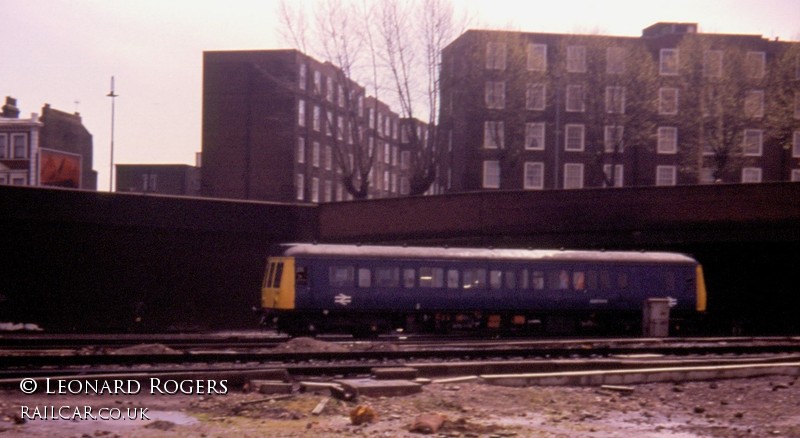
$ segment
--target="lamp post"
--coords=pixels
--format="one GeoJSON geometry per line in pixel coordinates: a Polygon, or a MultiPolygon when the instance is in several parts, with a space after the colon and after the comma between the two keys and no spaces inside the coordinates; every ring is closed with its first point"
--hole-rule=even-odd
{"type": "Polygon", "coordinates": [[[110,153],[110,171],[109,192],[113,192],[114,156],[114,132],[115,110],[115,99],[118,95],[114,92],[114,75],[111,78],[111,84],[110,91],[107,95],[107,97],[111,97],[112,101],[111,112],[111,130],[110,153]]]}

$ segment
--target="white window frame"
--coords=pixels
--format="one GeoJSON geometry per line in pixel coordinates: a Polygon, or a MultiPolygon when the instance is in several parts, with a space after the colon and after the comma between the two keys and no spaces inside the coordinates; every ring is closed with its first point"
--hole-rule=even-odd
{"type": "Polygon", "coordinates": [[[566,101],[565,103],[567,112],[585,112],[585,107],[584,86],[582,85],[574,84],[572,85],[567,85],[566,101]]]}
{"type": "Polygon", "coordinates": [[[677,154],[678,135],[678,131],[677,127],[658,127],[657,136],[657,154],[677,154]]]}
{"type": "Polygon", "coordinates": [[[584,164],[580,163],[565,163],[564,166],[563,189],[582,189],[584,186],[584,164]]]}
{"type": "Polygon", "coordinates": [[[311,191],[311,202],[315,203],[319,203],[319,181],[320,183],[319,178],[315,177],[312,178],[311,191]]]}
{"type": "Polygon", "coordinates": [[[316,70],[313,73],[314,86],[314,90],[313,90],[315,94],[320,95],[322,94],[322,83],[321,72],[316,70]]]}
{"type": "Polygon", "coordinates": [[[752,79],[761,79],[765,76],[766,70],[766,54],[762,51],[750,51],[746,53],[745,64],[748,77],[752,79]]]}
{"type": "Polygon", "coordinates": [[[9,158],[14,159],[27,159],[29,155],[28,133],[10,133],[9,151],[10,155],[9,158]],[[21,139],[21,149],[18,151],[17,144],[17,139],[21,139]],[[21,154],[17,153],[21,151],[21,154]]]}
{"type": "Polygon", "coordinates": [[[741,175],[741,183],[758,183],[762,182],[762,169],[758,167],[743,167],[741,175]]]}
{"type": "Polygon", "coordinates": [[[678,114],[679,102],[679,89],[671,87],[661,87],[659,90],[659,114],[664,115],[674,115],[678,114]]]}
{"type": "Polygon", "coordinates": [[[585,150],[585,126],[582,124],[566,124],[564,130],[564,150],[570,152],[581,152],[585,150]],[[577,137],[578,144],[573,143],[577,137]]]}
{"type": "Polygon", "coordinates": [[[523,188],[527,190],[542,190],[544,187],[544,176],[545,168],[543,162],[524,162],[523,188]]]}
{"type": "Polygon", "coordinates": [[[616,143],[615,138],[618,138],[622,140],[620,143],[618,153],[624,153],[624,125],[604,125],[604,152],[609,153],[614,153],[614,147],[616,143]]]}
{"type": "Polygon", "coordinates": [[[484,121],[484,149],[493,149],[504,148],[504,121],[484,121]],[[495,137],[494,133],[499,134],[495,137]]]}
{"type": "Polygon", "coordinates": [[[326,79],[326,100],[329,102],[334,102],[334,89],[333,78],[329,76],[326,79]]]}
{"type": "Polygon", "coordinates": [[[486,69],[491,70],[505,70],[506,66],[506,44],[499,42],[487,42],[486,47],[486,69]]]}
{"type": "Polygon", "coordinates": [[[333,151],[331,146],[329,145],[325,145],[324,150],[324,168],[327,170],[332,170],[333,166],[333,151]]]}
{"type": "Polygon", "coordinates": [[[306,64],[301,63],[299,66],[298,79],[298,85],[299,89],[304,90],[305,90],[307,86],[306,81],[307,83],[307,68],[306,64]]]}
{"type": "Polygon", "coordinates": [[[679,49],[663,48],[659,52],[659,74],[666,76],[673,76],[679,74],[679,49]]]}
{"type": "Polygon", "coordinates": [[[314,105],[313,110],[313,115],[312,126],[313,130],[319,132],[320,130],[321,121],[320,108],[318,105],[314,105]]]}
{"type": "Polygon", "coordinates": [[[484,160],[483,163],[483,172],[482,187],[486,189],[498,189],[500,186],[500,166],[499,161],[495,160],[484,160]]]}
{"type": "Polygon", "coordinates": [[[722,50],[708,50],[704,52],[703,65],[703,77],[718,78],[722,76],[723,57],[724,55],[722,50]]]}
{"type": "Polygon", "coordinates": [[[546,104],[546,84],[542,83],[529,83],[526,87],[526,110],[544,111],[546,104]]]}
{"type": "Polygon", "coordinates": [[[525,126],[525,150],[534,150],[543,151],[545,148],[545,122],[528,122],[525,126]]]}
{"type": "Polygon", "coordinates": [[[626,94],[626,89],[622,86],[607,86],[605,92],[605,100],[606,112],[610,114],[625,114],[626,94]]]}
{"type": "Polygon", "coordinates": [[[528,71],[532,71],[547,72],[547,44],[528,43],[527,48],[527,54],[526,67],[528,71]]]}
{"type": "Polygon", "coordinates": [[[320,158],[321,150],[320,152],[321,147],[319,142],[315,141],[312,144],[312,166],[317,168],[320,167],[320,158]]]}
{"type": "Polygon", "coordinates": [[[606,50],[606,74],[623,74],[626,70],[626,62],[627,49],[620,47],[608,47],[606,50]]]}
{"type": "MultiPolygon", "coordinates": [[[[613,187],[623,187],[624,166],[621,164],[603,164],[603,171],[607,178],[609,177],[613,166],[614,178],[614,183],[613,187]]],[[[603,187],[608,187],[604,179],[603,187]]]]}
{"type": "Polygon", "coordinates": [[[9,144],[10,146],[9,138],[7,133],[0,133],[0,159],[6,159],[10,156],[9,151],[9,144]]]}
{"type": "Polygon", "coordinates": [[[676,166],[672,165],[657,165],[656,168],[656,177],[655,186],[673,186],[677,185],[676,177],[677,175],[677,170],[676,166]]]}
{"type": "Polygon", "coordinates": [[[299,172],[296,176],[296,198],[299,202],[304,200],[304,188],[305,178],[304,174],[300,173],[299,172]]]}
{"type": "Polygon", "coordinates": [[[746,117],[753,118],[762,118],[764,115],[764,90],[748,90],[745,95],[744,110],[746,117]]]}
{"type": "Polygon", "coordinates": [[[745,129],[743,135],[742,151],[744,156],[762,156],[763,152],[763,130],[757,129],[745,129]]]}
{"type": "Polygon", "coordinates": [[[333,186],[332,181],[326,179],[324,182],[323,189],[323,196],[324,202],[332,202],[333,198],[333,186]]]}
{"type": "Polygon", "coordinates": [[[505,109],[505,81],[486,81],[485,86],[485,104],[488,109],[505,109]]]}
{"type": "Polygon", "coordinates": [[[305,152],[306,154],[305,147],[305,138],[303,137],[298,137],[296,152],[297,158],[296,156],[297,163],[302,164],[306,163],[305,162],[305,152]]]}
{"type": "Polygon", "coordinates": [[[567,72],[572,73],[586,73],[586,46],[567,46],[567,72]]]}

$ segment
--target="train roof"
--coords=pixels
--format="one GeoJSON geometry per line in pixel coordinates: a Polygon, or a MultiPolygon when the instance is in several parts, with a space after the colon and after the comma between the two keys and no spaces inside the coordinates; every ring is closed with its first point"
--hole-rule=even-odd
{"type": "Polygon", "coordinates": [[[698,263],[693,258],[685,254],[668,252],[603,251],[599,250],[555,250],[533,249],[504,249],[392,246],[329,244],[300,244],[283,244],[283,255],[330,258],[341,257],[362,257],[388,259],[464,260],[548,261],[567,261],[645,263],[698,263]]]}

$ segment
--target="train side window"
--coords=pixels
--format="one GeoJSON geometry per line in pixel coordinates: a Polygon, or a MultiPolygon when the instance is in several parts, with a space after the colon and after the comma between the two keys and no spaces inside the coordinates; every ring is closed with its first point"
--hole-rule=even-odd
{"type": "Polygon", "coordinates": [[[273,283],[273,287],[276,288],[280,287],[280,283],[282,278],[284,263],[281,262],[277,263],[276,262],[276,266],[273,283]]]}
{"type": "Polygon", "coordinates": [[[512,270],[508,270],[510,271],[505,271],[504,275],[505,279],[505,285],[506,289],[514,289],[517,287],[516,284],[516,276],[514,271],[512,270]]]}
{"type": "Polygon", "coordinates": [[[543,290],[545,287],[545,277],[543,271],[533,271],[532,276],[532,285],[535,290],[543,290]]]}
{"type": "Polygon", "coordinates": [[[502,271],[496,270],[490,270],[489,275],[489,280],[490,288],[494,290],[502,288],[502,271]]]}
{"type": "Polygon", "coordinates": [[[608,270],[604,270],[599,272],[600,285],[601,289],[608,290],[612,289],[610,272],[608,270]]]}
{"type": "Polygon", "coordinates": [[[620,272],[617,277],[617,286],[621,289],[627,289],[629,284],[628,279],[628,274],[625,272],[620,272]]]}
{"type": "Polygon", "coordinates": [[[414,268],[407,268],[403,270],[403,284],[404,288],[414,288],[416,275],[414,268]]]}
{"type": "Polygon", "coordinates": [[[444,271],[442,268],[422,267],[419,270],[419,275],[420,287],[431,288],[442,288],[444,283],[443,279],[444,275],[444,271]]]}
{"type": "Polygon", "coordinates": [[[295,281],[297,286],[306,286],[308,283],[308,268],[304,266],[296,266],[295,281]]]}
{"type": "Polygon", "coordinates": [[[387,267],[385,268],[376,268],[375,273],[375,281],[377,287],[399,287],[399,268],[395,267],[387,267]]]}
{"type": "Polygon", "coordinates": [[[552,290],[564,290],[569,289],[570,283],[570,278],[568,270],[558,270],[556,271],[548,271],[548,288],[552,290]]]}
{"type": "Polygon", "coordinates": [[[447,272],[447,287],[450,289],[457,289],[459,286],[459,270],[455,269],[449,269],[447,272]]]}
{"type": "Polygon", "coordinates": [[[585,272],[581,271],[574,271],[572,274],[572,283],[574,290],[579,291],[586,290],[586,279],[585,272]]]}
{"type": "Polygon", "coordinates": [[[598,290],[598,272],[594,270],[589,270],[586,274],[586,288],[589,290],[598,290]]]}
{"type": "Polygon", "coordinates": [[[519,271],[519,288],[522,289],[528,289],[529,287],[529,274],[528,270],[524,269],[519,271]]]}
{"type": "Polygon", "coordinates": [[[361,288],[366,288],[371,287],[371,272],[369,268],[358,268],[358,286],[361,288]]]}
{"type": "Polygon", "coordinates": [[[335,287],[352,287],[354,284],[354,270],[353,266],[331,266],[329,270],[329,285],[335,287]]]}
{"type": "Polygon", "coordinates": [[[465,269],[463,274],[464,280],[463,284],[463,288],[466,289],[485,288],[486,280],[486,269],[472,268],[470,269],[465,269]]]}

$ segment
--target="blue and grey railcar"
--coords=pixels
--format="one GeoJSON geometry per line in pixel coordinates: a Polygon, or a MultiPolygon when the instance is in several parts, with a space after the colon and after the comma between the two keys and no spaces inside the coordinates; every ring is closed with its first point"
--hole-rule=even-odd
{"type": "Polygon", "coordinates": [[[497,249],[373,246],[318,244],[281,244],[278,254],[268,258],[262,290],[262,308],[280,330],[293,334],[348,332],[363,335],[399,329],[407,331],[490,330],[509,332],[530,332],[539,331],[564,333],[584,329],[638,329],[644,303],[649,298],[669,299],[674,322],[706,309],[706,292],[701,265],[694,258],[678,253],[646,252],[497,249]]]}

